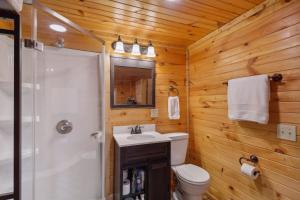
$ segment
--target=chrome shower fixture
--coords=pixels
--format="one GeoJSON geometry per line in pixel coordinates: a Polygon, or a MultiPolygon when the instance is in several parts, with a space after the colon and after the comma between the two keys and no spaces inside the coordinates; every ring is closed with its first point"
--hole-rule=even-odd
{"type": "Polygon", "coordinates": [[[59,121],[56,127],[57,132],[61,134],[66,134],[70,133],[73,129],[73,125],[71,121],[67,120],[62,120],[60,121],[59,121]]]}
{"type": "Polygon", "coordinates": [[[64,43],[65,45],[64,40],[64,38],[58,38],[58,39],[54,45],[59,48],[64,48],[64,43]]]}

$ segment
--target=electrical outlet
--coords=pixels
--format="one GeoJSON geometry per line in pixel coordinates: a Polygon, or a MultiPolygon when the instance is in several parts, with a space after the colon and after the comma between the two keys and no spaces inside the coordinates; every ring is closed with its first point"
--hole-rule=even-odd
{"type": "Polygon", "coordinates": [[[278,124],[277,127],[277,138],[293,141],[296,141],[297,139],[297,135],[296,137],[297,133],[296,127],[295,125],[285,124],[278,124]]]}
{"type": "Polygon", "coordinates": [[[159,112],[158,109],[151,109],[151,118],[157,118],[159,116],[159,112]]]}

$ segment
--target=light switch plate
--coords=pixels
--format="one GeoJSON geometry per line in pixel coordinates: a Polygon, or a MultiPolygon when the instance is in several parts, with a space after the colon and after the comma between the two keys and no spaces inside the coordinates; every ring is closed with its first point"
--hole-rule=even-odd
{"type": "Polygon", "coordinates": [[[296,127],[295,125],[285,124],[278,124],[277,127],[277,138],[293,141],[296,141],[297,139],[297,135],[296,137],[297,133],[296,127]]]}
{"type": "Polygon", "coordinates": [[[159,116],[159,112],[158,109],[151,109],[150,113],[151,111],[151,118],[157,118],[159,116]]]}

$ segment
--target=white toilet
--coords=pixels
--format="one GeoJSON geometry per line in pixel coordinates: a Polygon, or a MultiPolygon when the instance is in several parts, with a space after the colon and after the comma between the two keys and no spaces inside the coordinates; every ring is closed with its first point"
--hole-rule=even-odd
{"type": "Polygon", "coordinates": [[[176,182],[175,191],[173,194],[173,200],[201,200],[203,195],[207,190],[209,185],[210,177],[207,171],[195,165],[191,164],[184,164],[186,156],[188,144],[188,133],[170,133],[165,135],[171,139],[171,163],[173,172],[176,174],[176,182]]]}

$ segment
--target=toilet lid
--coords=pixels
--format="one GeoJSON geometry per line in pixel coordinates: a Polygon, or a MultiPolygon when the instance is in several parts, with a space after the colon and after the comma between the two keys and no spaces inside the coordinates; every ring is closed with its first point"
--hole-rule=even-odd
{"type": "Polygon", "coordinates": [[[190,164],[185,164],[187,165],[183,165],[176,167],[177,175],[178,173],[179,177],[193,184],[199,184],[204,183],[209,181],[210,177],[207,171],[197,166],[190,164]]]}

